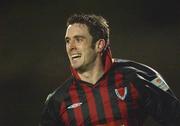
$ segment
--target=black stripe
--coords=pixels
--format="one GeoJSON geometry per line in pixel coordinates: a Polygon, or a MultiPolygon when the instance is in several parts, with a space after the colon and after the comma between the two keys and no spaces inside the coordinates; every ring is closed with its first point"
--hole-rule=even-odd
{"type": "Polygon", "coordinates": [[[106,117],[105,116],[104,107],[101,96],[100,91],[100,89],[98,88],[94,88],[92,89],[95,100],[97,113],[99,122],[100,124],[104,124],[107,123],[106,117]]]}
{"type": "MultiPolygon", "coordinates": [[[[72,105],[72,101],[69,93],[69,89],[73,83],[74,80],[73,77],[68,78],[60,87],[59,87],[54,91],[55,95],[55,101],[56,101],[60,104],[64,99],[65,105],[67,107],[69,106],[72,105]]],[[[71,122],[70,124],[71,126],[75,126],[77,125],[76,123],[75,116],[73,110],[69,109],[71,110],[69,110],[66,108],[67,109],[67,113],[69,122],[71,122]]],[[[59,113],[59,106],[57,106],[56,113],[59,113]]]]}
{"type": "Polygon", "coordinates": [[[138,106],[137,108],[132,109],[133,104],[131,103],[134,102],[132,97],[133,97],[132,95],[134,94],[131,94],[131,90],[132,90],[130,87],[130,85],[128,85],[128,90],[127,99],[126,103],[127,103],[128,119],[129,119],[128,121],[130,125],[139,126],[143,124],[143,120],[145,120],[146,116],[143,112],[143,111],[140,107],[138,103],[138,101],[135,101],[138,106]]]}
{"type": "MultiPolygon", "coordinates": [[[[130,119],[133,119],[133,114],[135,116],[134,111],[134,109],[132,109],[132,99],[130,85],[127,85],[127,92],[128,92],[125,100],[126,100],[127,111],[128,115],[128,124],[131,125],[135,125],[135,126],[137,125],[132,122],[134,121],[130,119]]],[[[136,116],[138,116],[137,114],[136,116]]],[[[134,118],[135,118],[135,117],[134,117],[134,118]]]]}
{"type": "Polygon", "coordinates": [[[124,76],[122,84],[124,87],[127,87],[127,95],[125,100],[126,104],[127,111],[128,115],[128,125],[139,126],[138,122],[137,124],[138,120],[136,119],[138,119],[138,115],[137,111],[139,111],[137,107],[137,109],[133,108],[133,103],[132,105],[133,100],[131,92],[131,80],[133,80],[134,76],[134,72],[124,69],[125,70],[122,70],[124,76]]]}
{"type": "Polygon", "coordinates": [[[114,120],[118,120],[121,119],[121,116],[118,104],[118,101],[116,100],[118,100],[116,95],[115,94],[116,85],[115,84],[115,71],[111,71],[108,79],[108,93],[110,100],[112,111],[114,119],[114,120]]]}
{"type": "Polygon", "coordinates": [[[83,103],[81,107],[82,109],[82,114],[84,121],[84,125],[86,126],[90,126],[91,124],[92,126],[90,117],[89,108],[91,106],[88,106],[86,94],[82,87],[81,87],[80,83],[75,84],[77,85],[77,90],[79,97],[80,102],[82,102],[83,103]]]}
{"type": "MultiPolygon", "coordinates": [[[[67,109],[68,117],[69,121],[71,126],[77,126],[77,121],[76,123],[75,115],[73,109],[69,109],[65,108],[67,109]]],[[[65,101],[65,103],[67,107],[73,104],[72,101],[70,94],[70,92],[68,92],[68,97],[65,101]]]]}

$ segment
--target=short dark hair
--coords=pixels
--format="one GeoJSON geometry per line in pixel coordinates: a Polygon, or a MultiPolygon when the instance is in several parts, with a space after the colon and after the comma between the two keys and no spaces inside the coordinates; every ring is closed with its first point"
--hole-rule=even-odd
{"type": "Polygon", "coordinates": [[[101,16],[99,16],[92,14],[75,14],[71,16],[70,16],[67,21],[67,27],[72,24],[77,23],[83,24],[87,25],[89,32],[92,36],[93,38],[93,42],[95,42],[99,40],[99,39],[103,39],[107,42],[109,43],[109,26],[106,20],[106,19],[101,16]]]}

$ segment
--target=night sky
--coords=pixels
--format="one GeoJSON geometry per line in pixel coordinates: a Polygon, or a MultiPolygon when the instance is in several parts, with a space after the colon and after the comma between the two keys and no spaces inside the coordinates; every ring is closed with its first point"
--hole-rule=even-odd
{"type": "MultiPolygon", "coordinates": [[[[124,1],[120,0],[88,0],[71,0],[73,1],[64,0],[0,0],[0,83],[0,126],[37,126],[39,121],[44,101],[49,93],[51,92],[64,82],[70,74],[68,61],[65,49],[64,37],[66,28],[66,21],[67,17],[75,13],[86,13],[91,14],[93,13],[104,16],[109,22],[111,35],[110,36],[111,46],[113,57],[132,60],[143,63],[157,70],[165,79],[178,98],[180,98],[180,79],[179,75],[180,63],[180,5],[178,1],[172,0],[151,0],[147,1],[143,0],[128,0],[124,1]]],[[[155,122],[150,119],[146,122],[146,126],[158,126],[155,122]]]]}

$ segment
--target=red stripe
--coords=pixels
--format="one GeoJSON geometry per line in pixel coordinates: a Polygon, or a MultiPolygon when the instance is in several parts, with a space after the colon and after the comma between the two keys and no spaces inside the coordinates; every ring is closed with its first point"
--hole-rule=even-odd
{"type": "Polygon", "coordinates": [[[116,88],[118,88],[122,82],[123,75],[119,72],[116,72],[115,74],[115,78],[116,88]]]}
{"type": "Polygon", "coordinates": [[[137,99],[139,98],[139,95],[137,90],[133,84],[131,84],[131,91],[132,103],[133,105],[132,106],[136,108],[138,107],[137,99]]]}
{"type": "MultiPolygon", "coordinates": [[[[83,118],[82,111],[81,107],[75,107],[77,108],[73,108],[74,113],[77,125],[79,125],[82,124],[80,125],[84,124],[84,119],[83,118]]],[[[75,85],[74,83],[73,85],[69,92],[71,98],[72,104],[78,103],[82,101],[79,100],[79,98],[76,86],[75,85]]]]}
{"type": "Polygon", "coordinates": [[[96,104],[93,93],[93,88],[90,88],[85,85],[82,85],[82,87],[85,93],[86,93],[86,97],[89,110],[89,115],[92,123],[94,124],[94,123],[99,121],[97,112],[96,108],[96,104]]]}
{"type": "MultiPolygon", "coordinates": [[[[124,100],[119,99],[118,105],[119,107],[122,120],[127,120],[128,118],[127,104],[126,103],[124,100]]],[[[115,75],[115,82],[117,90],[119,87],[120,89],[120,86],[122,82],[123,76],[120,72],[116,72],[115,75]]],[[[125,88],[121,87],[123,88],[118,90],[119,94],[122,94],[120,95],[124,94],[125,88]]],[[[126,121],[123,122],[125,126],[128,126],[128,122],[126,121]]]]}
{"type": "MultiPolygon", "coordinates": [[[[125,102],[121,100],[117,103],[119,103],[120,112],[121,114],[122,120],[127,120],[128,119],[127,106],[125,102]]],[[[126,126],[127,125],[128,126],[127,121],[125,125],[126,126]]]]}
{"type": "Polygon", "coordinates": [[[70,124],[69,125],[69,121],[66,105],[65,107],[65,102],[63,102],[60,107],[59,112],[59,116],[61,119],[59,120],[62,120],[65,124],[65,125],[69,126],[70,124]]]}
{"type": "Polygon", "coordinates": [[[101,87],[100,88],[100,92],[102,99],[103,105],[105,106],[103,106],[106,119],[107,119],[107,123],[108,122],[115,120],[113,118],[113,114],[112,110],[111,105],[110,97],[108,93],[109,92],[108,89],[108,84],[107,86],[108,82],[107,77],[106,79],[101,81],[100,85],[101,87]]]}

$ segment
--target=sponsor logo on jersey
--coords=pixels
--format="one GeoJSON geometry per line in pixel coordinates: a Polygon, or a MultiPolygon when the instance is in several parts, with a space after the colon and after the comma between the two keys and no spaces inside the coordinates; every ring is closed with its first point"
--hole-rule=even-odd
{"type": "Polygon", "coordinates": [[[124,100],[126,98],[127,94],[127,87],[123,87],[125,88],[121,88],[115,89],[115,93],[119,99],[124,100]]]}
{"type": "Polygon", "coordinates": [[[156,86],[165,91],[166,91],[170,88],[169,87],[164,80],[163,80],[159,77],[158,77],[154,79],[150,82],[152,83],[156,86]]]}
{"type": "Polygon", "coordinates": [[[79,103],[75,103],[67,107],[67,109],[71,109],[76,108],[82,105],[82,102],[77,102],[79,103]]]}

